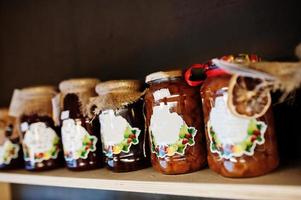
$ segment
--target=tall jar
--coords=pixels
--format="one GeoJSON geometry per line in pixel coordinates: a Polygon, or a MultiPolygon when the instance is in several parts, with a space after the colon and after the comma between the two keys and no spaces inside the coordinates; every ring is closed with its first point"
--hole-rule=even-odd
{"type": "Polygon", "coordinates": [[[61,82],[59,86],[61,93],[61,130],[65,161],[68,168],[72,170],[85,170],[94,169],[100,167],[102,163],[101,150],[101,143],[99,135],[99,123],[97,119],[91,118],[88,115],[88,104],[90,98],[96,96],[95,87],[100,81],[97,79],[86,78],[84,79],[72,79],[61,82]]]}
{"type": "MultiPolygon", "coordinates": [[[[61,141],[58,127],[55,125],[53,115],[52,99],[56,94],[56,90],[50,86],[39,86],[35,87],[30,87],[15,91],[12,104],[18,104],[19,106],[18,113],[19,111],[19,116],[17,120],[19,120],[20,124],[23,151],[26,169],[36,171],[56,168],[62,166],[61,149],[61,141]]],[[[10,108],[10,113],[14,108],[10,108]]]]}
{"type": "Polygon", "coordinates": [[[140,91],[141,87],[139,81],[133,80],[114,80],[101,83],[97,85],[96,90],[99,96],[92,101],[92,107],[94,107],[94,112],[99,118],[101,130],[100,131],[106,167],[115,172],[127,172],[142,169],[150,165],[146,155],[146,150],[145,123],[143,113],[143,92],[140,91]]]}
{"type": "Polygon", "coordinates": [[[18,128],[16,125],[16,119],[13,117],[9,116],[8,109],[6,108],[0,108],[0,169],[12,169],[21,168],[24,166],[23,157],[18,128]]]}
{"type": "MultiPolygon", "coordinates": [[[[208,155],[208,163],[210,168],[214,171],[226,177],[251,177],[263,175],[271,171],[277,167],[279,161],[274,126],[272,110],[270,104],[271,98],[269,92],[265,95],[259,93],[255,94],[255,89],[263,80],[244,77],[239,77],[225,72],[216,76],[207,77],[201,89],[201,94],[203,102],[204,119],[206,127],[206,132],[208,155]],[[246,116],[241,115],[243,109],[245,112],[246,116]],[[251,106],[246,109],[243,107],[247,105],[251,106]],[[237,112],[241,112],[238,116],[237,112]],[[260,106],[265,105],[265,108],[260,106]]],[[[242,62],[242,57],[239,57],[240,62],[242,62]]],[[[246,59],[250,57],[246,56],[246,59]]]]}
{"type": "Polygon", "coordinates": [[[197,88],[188,86],[182,78],[182,73],[179,69],[174,71],[158,72],[151,74],[146,77],[146,82],[149,86],[145,95],[145,100],[146,122],[150,137],[151,159],[152,164],[155,169],[165,174],[182,174],[196,171],[202,168],[206,162],[206,155],[203,131],[204,130],[199,91],[197,88]]]}

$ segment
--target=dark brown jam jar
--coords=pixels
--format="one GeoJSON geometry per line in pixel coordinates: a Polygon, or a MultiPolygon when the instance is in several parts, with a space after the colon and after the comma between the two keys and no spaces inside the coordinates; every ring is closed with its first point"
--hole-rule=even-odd
{"type": "Polygon", "coordinates": [[[206,150],[204,141],[203,124],[201,101],[198,88],[189,86],[182,78],[182,73],[179,69],[174,71],[158,72],[151,74],[146,77],[146,83],[150,86],[146,92],[145,98],[146,122],[150,136],[151,160],[153,166],[156,170],[166,174],[181,174],[193,172],[201,169],[206,164],[206,150]]]}
{"type": "Polygon", "coordinates": [[[96,86],[96,92],[100,95],[93,100],[92,107],[94,107],[94,113],[98,116],[101,129],[100,134],[101,132],[102,147],[107,168],[115,172],[127,172],[142,169],[150,165],[149,159],[146,156],[146,148],[145,123],[143,113],[143,92],[140,91],[141,87],[139,81],[133,80],[114,80],[101,83],[96,86]]]}
{"type": "Polygon", "coordinates": [[[19,135],[18,128],[16,125],[16,119],[10,116],[9,116],[7,108],[0,108],[0,169],[11,169],[22,168],[24,165],[22,150],[19,135]]]}
{"type": "Polygon", "coordinates": [[[210,168],[214,171],[226,177],[251,177],[263,175],[271,171],[277,167],[279,162],[277,148],[271,105],[270,92],[264,93],[255,89],[264,84],[263,80],[228,74],[225,72],[216,76],[209,77],[205,80],[201,89],[201,93],[203,105],[204,117],[206,128],[206,132],[208,156],[208,163],[210,168]]]}
{"type": "Polygon", "coordinates": [[[39,87],[32,87],[23,89],[18,92],[18,99],[20,100],[21,110],[19,119],[22,138],[23,155],[25,162],[25,168],[28,170],[36,171],[52,169],[62,166],[61,142],[60,138],[59,129],[54,123],[53,114],[52,99],[56,94],[56,90],[50,86],[41,86],[39,87]]]}
{"type": "Polygon", "coordinates": [[[99,123],[97,119],[91,118],[88,115],[88,105],[91,97],[96,96],[95,87],[100,81],[97,79],[84,78],[86,79],[72,79],[61,82],[59,86],[61,93],[61,115],[62,125],[61,130],[65,161],[68,168],[72,170],[76,170],[80,171],[93,169],[101,167],[102,162],[101,149],[101,143],[99,133],[99,123]]]}

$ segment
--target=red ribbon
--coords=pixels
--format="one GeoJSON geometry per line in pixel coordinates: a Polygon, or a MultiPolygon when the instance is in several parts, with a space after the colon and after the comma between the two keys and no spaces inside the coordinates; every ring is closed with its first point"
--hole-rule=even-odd
{"type": "Polygon", "coordinates": [[[225,71],[213,65],[211,64],[213,63],[208,63],[206,64],[195,64],[188,68],[185,73],[184,76],[185,79],[188,84],[188,85],[193,86],[198,86],[202,84],[205,80],[205,79],[209,77],[213,77],[221,75],[226,73],[225,71]],[[190,79],[192,75],[192,70],[194,69],[203,69],[204,76],[205,78],[203,79],[193,81],[191,80],[190,79]]]}
{"type": "MultiPolygon", "coordinates": [[[[210,61],[211,62],[209,62],[205,64],[195,64],[188,68],[184,75],[184,77],[187,83],[191,86],[198,86],[202,84],[205,80],[205,79],[209,77],[213,77],[218,76],[223,74],[227,74],[227,72],[225,70],[221,69],[216,66],[210,61]],[[192,75],[192,70],[195,69],[203,69],[203,77],[198,80],[194,81],[190,80],[190,79],[192,75]]],[[[257,55],[251,54],[250,55],[246,54],[240,54],[238,55],[229,55],[221,57],[220,59],[230,62],[234,62],[233,61],[238,58],[251,62],[257,62],[261,60],[257,55]]]]}

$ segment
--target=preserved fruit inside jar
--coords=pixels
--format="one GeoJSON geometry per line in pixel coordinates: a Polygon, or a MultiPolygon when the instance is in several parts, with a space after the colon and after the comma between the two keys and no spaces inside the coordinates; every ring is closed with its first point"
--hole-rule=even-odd
{"type": "Polygon", "coordinates": [[[74,170],[87,170],[101,167],[102,162],[101,151],[101,143],[99,135],[99,124],[98,120],[88,117],[88,111],[87,107],[91,97],[96,96],[95,87],[99,81],[98,79],[92,79],[72,79],[64,81],[60,83],[61,99],[61,111],[62,109],[61,118],[61,130],[65,161],[68,168],[74,170]]]}
{"type": "Polygon", "coordinates": [[[201,94],[203,101],[204,120],[206,127],[206,132],[208,156],[208,163],[210,168],[220,174],[227,177],[252,177],[266,174],[277,167],[279,162],[276,139],[273,121],[273,116],[271,107],[269,90],[266,94],[264,91],[256,90],[264,80],[245,77],[238,78],[224,72],[223,75],[209,77],[205,80],[201,89],[201,94]]]}
{"type": "Polygon", "coordinates": [[[56,92],[54,88],[50,86],[43,86],[37,87],[26,88],[19,91],[17,97],[14,95],[20,102],[20,117],[19,115],[21,133],[22,139],[23,155],[25,162],[25,168],[28,170],[35,170],[33,171],[52,169],[62,166],[61,144],[59,131],[58,127],[54,124],[53,113],[53,109],[51,100],[55,96],[56,92]]]}
{"type": "Polygon", "coordinates": [[[206,154],[203,133],[204,128],[201,107],[201,101],[198,88],[189,86],[182,78],[182,73],[178,70],[173,71],[159,72],[151,74],[146,77],[146,82],[149,86],[149,87],[145,95],[145,100],[146,122],[150,136],[151,160],[153,166],[156,170],[166,174],[181,174],[196,171],[202,168],[206,162],[206,154]]]}
{"type": "Polygon", "coordinates": [[[23,157],[18,128],[16,125],[16,119],[13,117],[9,116],[7,108],[0,108],[0,169],[11,169],[20,168],[24,166],[23,157]]]}
{"type": "Polygon", "coordinates": [[[147,138],[145,136],[145,125],[143,113],[143,92],[140,91],[141,87],[139,81],[133,80],[114,80],[98,84],[96,90],[99,95],[91,101],[91,109],[93,110],[94,114],[98,116],[101,128],[100,132],[102,143],[102,147],[105,159],[106,167],[116,172],[127,172],[141,169],[149,166],[149,161],[146,155],[145,142],[147,138]]]}

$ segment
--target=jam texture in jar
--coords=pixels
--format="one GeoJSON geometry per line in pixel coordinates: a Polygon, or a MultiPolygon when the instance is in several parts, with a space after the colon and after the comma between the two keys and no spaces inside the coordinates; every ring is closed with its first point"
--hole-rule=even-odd
{"type": "MultiPolygon", "coordinates": [[[[235,97],[235,106],[238,111],[243,110],[245,105],[241,103],[244,98],[248,98],[255,94],[250,90],[253,90],[258,80],[250,78],[241,79],[235,86],[236,90],[229,91],[229,86],[232,75],[224,73],[223,75],[219,75],[214,77],[210,77],[205,80],[201,89],[201,93],[203,105],[204,119],[206,127],[206,131],[208,158],[209,167],[214,171],[226,177],[250,177],[259,176],[267,173],[276,168],[279,162],[275,135],[274,130],[273,117],[270,104],[264,114],[258,117],[242,117],[237,115],[230,110],[228,98],[235,97]],[[249,91],[244,93],[246,87],[249,91]],[[242,80],[247,81],[242,83],[242,80]]],[[[246,109],[247,113],[251,113],[255,116],[253,109],[256,110],[255,105],[251,104],[251,109],[246,109]]],[[[259,97],[252,97],[249,101],[245,101],[245,103],[260,101],[259,97]]],[[[263,99],[263,103],[269,103],[268,98],[263,99]]]]}
{"type": "Polygon", "coordinates": [[[64,157],[68,168],[72,170],[79,170],[77,171],[93,169],[101,167],[102,162],[101,153],[101,143],[99,135],[99,120],[88,117],[88,104],[91,97],[96,96],[95,87],[100,81],[97,79],[85,78],[87,79],[72,79],[61,82],[59,86],[61,93],[61,116],[62,124],[61,126],[62,140],[64,152],[64,157]]]}
{"type": "Polygon", "coordinates": [[[20,126],[22,139],[23,155],[25,162],[25,168],[28,170],[38,171],[56,168],[62,166],[61,143],[59,131],[58,127],[54,124],[53,114],[52,99],[56,94],[56,90],[50,86],[39,86],[37,87],[31,87],[20,90],[16,96],[14,95],[13,100],[15,96],[20,104],[20,115],[18,119],[20,122],[20,126]]]}
{"type": "Polygon", "coordinates": [[[20,168],[24,166],[22,150],[19,135],[18,128],[16,125],[16,119],[10,116],[9,117],[8,109],[6,108],[0,108],[0,169],[13,169],[20,168]]]}
{"type": "Polygon", "coordinates": [[[146,156],[146,148],[145,123],[143,113],[143,92],[140,91],[141,87],[139,81],[133,80],[113,80],[98,84],[96,90],[99,96],[92,101],[91,108],[94,108],[94,114],[98,116],[100,124],[100,132],[106,167],[115,172],[127,172],[142,169],[149,166],[149,160],[146,156]]]}
{"type": "Polygon", "coordinates": [[[175,70],[176,71],[159,72],[151,74],[146,77],[146,82],[149,86],[149,87],[145,95],[145,100],[146,122],[150,136],[151,160],[153,166],[156,170],[166,174],[180,174],[193,172],[202,168],[206,162],[206,151],[203,134],[203,121],[201,107],[201,101],[198,88],[191,87],[183,80],[181,71],[175,70]]]}

